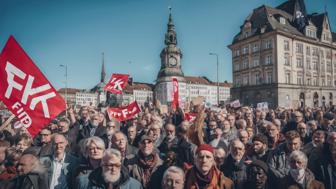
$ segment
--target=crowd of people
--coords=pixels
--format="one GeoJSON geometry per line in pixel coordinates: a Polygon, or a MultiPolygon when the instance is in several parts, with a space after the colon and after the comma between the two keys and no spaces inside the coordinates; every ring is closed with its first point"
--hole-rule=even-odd
{"type": "Polygon", "coordinates": [[[16,121],[12,120],[7,128],[0,132],[0,188],[11,189],[126,189],[184,189],[304,189],[336,189],[336,129],[334,108],[274,109],[263,109],[247,107],[234,108],[226,107],[211,109],[198,104],[187,111],[197,113],[196,120],[185,120],[185,110],[179,109],[163,113],[156,107],[147,107],[133,119],[123,122],[110,119],[103,108],[82,107],[77,110],[70,108],[67,113],[55,119],[42,129],[36,137],[32,138],[24,127],[14,127],[16,121]]]}

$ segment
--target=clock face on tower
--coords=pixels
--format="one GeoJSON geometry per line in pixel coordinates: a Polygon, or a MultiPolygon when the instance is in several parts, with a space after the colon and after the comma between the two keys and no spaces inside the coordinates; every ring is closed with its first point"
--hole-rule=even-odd
{"type": "Polygon", "coordinates": [[[168,61],[170,62],[168,62],[170,66],[176,66],[177,64],[177,59],[174,57],[170,57],[168,61]]]}

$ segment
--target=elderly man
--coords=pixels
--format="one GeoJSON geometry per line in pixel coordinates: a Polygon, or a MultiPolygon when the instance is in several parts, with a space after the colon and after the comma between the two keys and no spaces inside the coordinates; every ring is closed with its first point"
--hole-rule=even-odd
{"type": "Polygon", "coordinates": [[[214,150],[212,146],[206,144],[202,144],[197,148],[195,158],[195,166],[189,169],[186,173],[186,183],[185,188],[190,189],[196,189],[200,188],[205,189],[211,189],[215,188],[222,189],[233,189],[234,187],[233,182],[229,178],[225,177],[223,173],[217,169],[216,164],[214,158],[214,150]]]}
{"type": "Polygon", "coordinates": [[[299,151],[294,151],[290,154],[289,158],[290,166],[289,174],[282,179],[281,182],[281,188],[288,189],[323,189],[325,188],[323,184],[315,179],[314,174],[308,169],[307,168],[307,164],[308,160],[306,156],[303,152],[299,151]]]}
{"type": "Polygon", "coordinates": [[[99,125],[100,123],[100,118],[98,113],[96,113],[91,116],[91,117],[88,125],[82,128],[79,132],[77,138],[77,142],[82,141],[80,140],[85,139],[92,136],[97,136],[103,139],[105,143],[106,146],[108,146],[108,141],[106,127],[99,125]]]}
{"type": "Polygon", "coordinates": [[[135,157],[130,159],[126,158],[125,160],[125,164],[128,168],[130,175],[136,179],[141,182],[141,183],[144,188],[148,187],[149,182],[152,175],[161,164],[162,166],[162,161],[157,153],[154,149],[154,141],[151,137],[147,135],[143,135],[140,141],[139,146],[139,150],[135,157]]]}
{"type": "Polygon", "coordinates": [[[304,145],[310,142],[311,141],[311,137],[308,136],[308,134],[307,125],[303,122],[299,122],[301,123],[298,123],[297,127],[297,131],[299,134],[301,138],[301,141],[303,142],[303,146],[304,145]]]}
{"type": "Polygon", "coordinates": [[[235,187],[233,188],[237,189],[241,189],[243,188],[243,184],[246,180],[247,177],[246,172],[246,161],[248,160],[246,156],[245,155],[245,147],[243,143],[238,139],[234,139],[230,144],[230,153],[229,155],[226,159],[222,167],[221,166],[221,171],[228,177],[233,180],[235,187]]]}
{"type": "Polygon", "coordinates": [[[137,135],[137,125],[131,125],[127,128],[127,132],[128,144],[135,147],[136,146],[135,141],[135,139],[137,135]]]}
{"type": "Polygon", "coordinates": [[[104,153],[101,166],[90,173],[88,179],[79,182],[77,188],[80,189],[112,189],[116,188],[123,189],[142,189],[141,183],[130,176],[126,168],[122,167],[122,157],[119,151],[114,149],[107,149],[104,153]]]}
{"type": "Polygon", "coordinates": [[[114,148],[120,151],[122,156],[122,160],[123,162],[125,158],[129,158],[128,159],[135,157],[134,156],[138,151],[138,149],[137,148],[132,146],[128,144],[126,135],[120,131],[118,131],[114,133],[111,140],[112,144],[112,148],[114,148]]]}
{"type": "Polygon", "coordinates": [[[59,134],[55,134],[52,138],[53,154],[47,156],[41,157],[40,161],[41,161],[43,165],[47,168],[49,181],[49,189],[64,189],[73,188],[74,180],[75,179],[74,172],[77,168],[79,164],[79,159],[74,156],[70,154],[65,152],[66,146],[68,145],[68,141],[64,135],[59,134]]]}
{"type": "Polygon", "coordinates": [[[322,148],[325,142],[326,136],[326,134],[324,130],[316,129],[318,130],[314,130],[312,136],[312,141],[303,146],[302,151],[309,157],[312,152],[319,149],[323,149],[322,148]]]}
{"type": "Polygon", "coordinates": [[[289,170],[288,157],[290,153],[296,150],[300,150],[302,145],[301,138],[299,134],[295,131],[288,131],[285,136],[286,138],[286,142],[282,144],[269,155],[268,162],[267,160],[270,170],[274,177],[274,181],[278,181],[289,173],[289,170]]]}
{"type": "Polygon", "coordinates": [[[177,152],[177,148],[178,148],[177,144],[178,142],[178,138],[176,136],[175,125],[169,123],[165,125],[165,130],[166,136],[163,140],[159,147],[158,148],[160,152],[161,156],[165,156],[167,152],[172,151],[177,152]]]}
{"type": "Polygon", "coordinates": [[[184,173],[182,169],[178,167],[174,166],[171,166],[164,172],[162,182],[162,188],[165,189],[183,189],[185,180],[184,177],[184,173]]]}
{"type": "Polygon", "coordinates": [[[44,169],[39,162],[38,158],[35,156],[31,154],[24,154],[20,159],[18,164],[17,167],[18,176],[13,179],[8,185],[3,186],[4,188],[13,189],[43,189],[48,188],[48,179],[44,173],[45,171],[44,169]]]}
{"type": "Polygon", "coordinates": [[[336,126],[334,125],[335,115],[333,113],[329,112],[328,112],[323,115],[323,120],[321,125],[322,129],[323,129],[327,132],[331,132],[336,131],[336,126]]]}

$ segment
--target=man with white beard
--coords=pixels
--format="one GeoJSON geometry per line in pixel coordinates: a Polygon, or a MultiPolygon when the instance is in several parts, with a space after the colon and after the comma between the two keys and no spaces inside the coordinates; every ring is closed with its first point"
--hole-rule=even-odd
{"type": "Polygon", "coordinates": [[[308,160],[306,155],[302,152],[298,150],[294,151],[290,154],[289,159],[290,167],[289,174],[281,180],[281,187],[279,188],[288,189],[300,189],[298,188],[307,189],[325,189],[324,184],[316,180],[315,179],[314,174],[308,169],[307,168],[307,164],[308,160]]]}
{"type": "Polygon", "coordinates": [[[123,189],[142,189],[140,182],[133,178],[129,176],[129,174],[126,168],[122,166],[122,158],[121,154],[118,150],[114,149],[106,149],[102,161],[101,167],[96,169],[92,172],[90,174],[88,178],[82,182],[78,183],[78,189],[116,189],[114,188],[123,189]]]}
{"type": "Polygon", "coordinates": [[[160,153],[163,157],[168,153],[166,152],[172,151],[177,152],[177,148],[178,148],[177,144],[178,142],[178,138],[177,138],[175,133],[176,133],[175,125],[169,123],[165,125],[165,131],[166,135],[162,142],[158,148],[160,152],[160,153]]]}

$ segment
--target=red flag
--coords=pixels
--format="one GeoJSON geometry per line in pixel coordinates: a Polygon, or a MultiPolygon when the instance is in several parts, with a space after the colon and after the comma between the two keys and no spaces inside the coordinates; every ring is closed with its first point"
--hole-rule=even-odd
{"type": "Polygon", "coordinates": [[[136,101],[134,101],[127,106],[118,108],[108,108],[107,111],[110,118],[111,119],[115,119],[119,121],[123,121],[131,119],[138,113],[141,112],[141,111],[136,101]]]}
{"type": "Polygon", "coordinates": [[[186,118],[184,119],[190,122],[194,122],[195,118],[196,120],[197,114],[198,113],[194,113],[188,112],[187,114],[186,112],[184,117],[186,118]]]}
{"type": "Polygon", "coordinates": [[[178,107],[179,107],[179,101],[178,101],[179,99],[178,82],[176,78],[174,78],[172,79],[173,83],[173,93],[172,108],[175,109],[178,107]]]}
{"type": "Polygon", "coordinates": [[[22,125],[27,128],[28,132],[34,137],[37,133],[55,117],[65,110],[66,106],[64,100],[57,92],[38,68],[17,42],[11,35],[0,56],[0,98],[11,112],[17,117],[18,117],[22,125]]]}
{"type": "Polygon", "coordinates": [[[114,94],[121,94],[123,89],[124,89],[125,85],[127,84],[129,75],[123,74],[113,74],[109,82],[105,87],[104,89],[105,91],[109,91],[114,94]]]}

